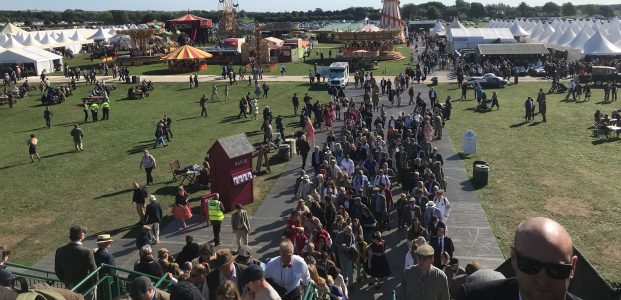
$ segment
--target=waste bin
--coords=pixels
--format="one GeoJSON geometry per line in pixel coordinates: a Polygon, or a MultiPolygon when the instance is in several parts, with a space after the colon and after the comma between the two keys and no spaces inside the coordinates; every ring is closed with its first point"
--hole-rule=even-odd
{"type": "Polygon", "coordinates": [[[484,161],[474,161],[473,164],[473,181],[475,186],[478,187],[483,187],[487,185],[488,184],[489,172],[489,165],[484,161]]]}
{"type": "Polygon", "coordinates": [[[297,154],[296,141],[296,139],[292,138],[287,138],[286,140],[285,138],[285,143],[289,145],[290,145],[291,153],[291,158],[292,156],[297,154]]]}
{"type": "Polygon", "coordinates": [[[476,154],[476,136],[474,132],[470,130],[466,130],[462,136],[462,153],[466,155],[471,154],[476,154]]]}
{"type": "Polygon", "coordinates": [[[138,77],[136,76],[132,76],[132,83],[138,83],[138,77]]]}
{"type": "Polygon", "coordinates": [[[431,85],[434,86],[438,85],[438,78],[436,77],[432,77],[431,80],[431,85]]]}
{"type": "Polygon", "coordinates": [[[516,74],[514,76],[514,84],[518,84],[519,79],[518,81],[518,75],[516,71],[516,74]]]}
{"type": "Polygon", "coordinates": [[[291,149],[290,145],[286,144],[284,144],[279,147],[279,154],[278,152],[279,158],[283,161],[289,161],[291,157],[291,149]]]}
{"type": "Polygon", "coordinates": [[[136,83],[141,83],[141,77],[139,76],[134,76],[136,79],[136,83]]]}
{"type": "Polygon", "coordinates": [[[131,82],[131,79],[128,75],[127,77],[125,77],[127,85],[128,84],[132,83],[131,82]]]}

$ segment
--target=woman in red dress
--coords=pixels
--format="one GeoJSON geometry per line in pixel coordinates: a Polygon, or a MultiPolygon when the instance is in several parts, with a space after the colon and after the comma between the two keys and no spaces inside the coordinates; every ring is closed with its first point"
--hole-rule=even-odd
{"type": "Polygon", "coordinates": [[[183,186],[179,186],[178,192],[175,199],[175,203],[172,210],[172,214],[183,223],[183,229],[187,229],[186,221],[192,217],[191,207],[188,202],[188,195],[183,186]]]}

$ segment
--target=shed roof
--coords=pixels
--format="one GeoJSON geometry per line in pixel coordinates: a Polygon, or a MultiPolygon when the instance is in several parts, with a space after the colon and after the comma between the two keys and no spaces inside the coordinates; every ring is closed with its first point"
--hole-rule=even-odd
{"type": "Polygon", "coordinates": [[[543,43],[516,43],[512,44],[478,44],[478,52],[482,55],[532,55],[549,54],[548,50],[543,43]]]}
{"type": "Polygon", "coordinates": [[[233,158],[250,153],[254,152],[254,146],[250,142],[244,133],[235,135],[218,139],[210,149],[209,152],[213,150],[216,144],[220,144],[222,148],[225,152],[229,158],[233,158]]]}

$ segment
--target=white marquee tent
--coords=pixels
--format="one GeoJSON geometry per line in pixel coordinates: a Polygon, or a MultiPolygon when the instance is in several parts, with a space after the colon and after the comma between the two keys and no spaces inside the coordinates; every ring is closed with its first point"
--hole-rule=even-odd
{"type": "Polygon", "coordinates": [[[26,65],[26,69],[33,69],[38,77],[44,70],[47,72],[53,72],[55,66],[62,65],[62,57],[36,47],[24,47],[26,48],[12,49],[7,49],[6,51],[0,52],[0,64],[22,64],[26,65]]]}
{"type": "Polygon", "coordinates": [[[447,39],[454,50],[458,50],[466,48],[470,48],[474,49],[479,44],[485,44],[500,43],[504,44],[509,43],[515,43],[514,36],[508,28],[447,28],[447,39]]]}
{"type": "Polygon", "coordinates": [[[108,41],[112,36],[107,30],[102,27],[100,27],[93,35],[88,38],[97,41],[108,41]]]}
{"type": "Polygon", "coordinates": [[[583,48],[583,54],[588,55],[621,55],[621,49],[610,42],[606,38],[601,31],[598,31],[586,42],[583,48]]]}

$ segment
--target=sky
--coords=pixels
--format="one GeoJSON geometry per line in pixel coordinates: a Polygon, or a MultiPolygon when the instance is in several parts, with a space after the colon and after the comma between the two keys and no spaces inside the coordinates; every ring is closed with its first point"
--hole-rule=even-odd
{"type": "MultiPolygon", "coordinates": [[[[51,1],[47,0],[2,0],[1,10],[51,10],[62,11],[66,9],[101,10],[121,9],[126,10],[172,10],[176,11],[185,10],[217,10],[218,0],[185,0],[181,1],[161,0],[57,0],[51,1]]],[[[242,10],[263,12],[268,11],[274,12],[283,11],[305,11],[320,8],[324,10],[339,10],[354,6],[365,6],[381,8],[381,0],[238,0],[242,10]]],[[[575,5],[596,3],[601,4],[611,4],[620,3],[621,0],[601,0],[597,1],[587,0],[571,0],[575,5]]],[[[532,6],[541,5],[550,0],[523,0],[532,6]]],[[[403,0],[401,4],[413,3],[418,4],[428,1],[424,0],[415,1],[403,0]]],[[[479,0],[482,4],[499,3],[495,0],[479,0]]],[[[438,0],[448,5],[454,5],[455,0],[438,0]]],[[[509,4],[515,6],[522,0],[517,0],[509,4]]],[[[558,5],[570,0],[557,1],[558,5]]]]}

